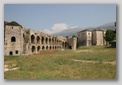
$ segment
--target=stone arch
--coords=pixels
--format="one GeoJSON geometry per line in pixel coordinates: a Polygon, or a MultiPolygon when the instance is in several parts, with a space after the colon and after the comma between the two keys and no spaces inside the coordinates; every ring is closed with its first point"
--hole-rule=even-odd
{"type": "Polygon", "coordinates": [[[23,34],[23,41],[25,44],[25,40],[26,38],[24,32],[23,34]]]}
{"type": "Polygon", "coordinates": [[[13,52],[11,51],[10,50],[9,55],[13,55],[13,52]]]}
{"type": "Polygon", "coordinates": [[[42,44],[44,44],[44,39],[43,35],[41,40],[42,44]]]}
{"type": "Polygon", "coordinates": [[[42,46],[42,50],[46,49],[44,48],[46,47],[42,46]]]}
{"type": "Polygon", "coordinates": [[[51,45],[51,38],[49,38],[49,45],[51,45]]]}
{"type": "Polygon", "coordinates": [[[40,38],[41,37],[37,36],[37,44],[40,44],[40,38]]]}
{"type": "Polygon", "coordinates": [[[72,46],[69,46],[69,49],[72,49],[72,46]]]}
{"type": "Polygon", "coordinates": [[[62,42],[62,46],[64,50],[65,47],[65,42],[62,42]]]}
{"type": "Polygon", "coordinates": [[[48,38],[46,36],[45,43],[48,44],[48,38]]]}
{"type": "Polygon", "coordinates": [[[48,46],[46,46],[46,50],[48,50],[48,46]]]}
{"type": "Polygon", "coordinates": [[[50,49],[51,51],[51,47],[50,45],[50,49]]]}
{"type": "Polygon", "coordinates": [[[55,41],[53,36],[52,41],[52,45],[54,45],[55,41]]]}
{"type": "Polygon", "coordinates": [[[64,46],[66,47],[64,48],[67,48],[68,44],[66,41],[64,46]]]}
{"type": "Polygon", "coordinates": [[[33,35],[31,35],[31,43],[34,44],[35,44],[35,36],[33,35]]]}
{"type": "Polygon", "coordinates": [[[17,54],[20,52],[17,50],[14,52],[17,54]]]}
{"type": "Polygon", "coordinates": [[[37,49],[37,51],[40,51],[40,46],[38,46],[37,49]]]}
{"type": "Polygon", "coordinates": [[[16,39],[13,35],[11,38],[11,42],[16,42],[16,39]]]}
{"type": "Polygon", "coordinates": [[[36,48],[35,46],[32,46],[32,52],[35,52],[36,48]]]}

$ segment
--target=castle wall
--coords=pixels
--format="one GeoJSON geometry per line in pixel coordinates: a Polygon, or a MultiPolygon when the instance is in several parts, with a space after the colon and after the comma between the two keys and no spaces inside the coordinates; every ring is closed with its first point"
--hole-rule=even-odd
{"type": "Polygon", "coordinates": [[[67,37],[68,44],[68,48],[71,49],[76,50],[77,46],[77,38],[75,37],[69,37],[68,39],[67,37]]]}
{"type": "Polygon", "coordinates": [[[19,26],[6,26],[4,27],[5,33],[4,40],[5,38],[4,43],[4,51],[5,49],[4,54],[7,55],[18,55],[22,54],[23,48],[23,40],[22,36],[21,36],[23,31],[21,27],[19,26]]]}
{"type": "Polygon", "coordinates": [[[68,43],[66,38],[62,37],[53,36],[45,33],[30,29],[22,28],[19,26],[11,26],[5,25],[4,30],[5,36],[4,40],[5,38],[4,43],[4,50],[5,48],[4,53],[6,55],[15,55],[28,54],[32,54],[37,53],[43,50],[52,50],[67,49],[68,47],[68,43]]]}

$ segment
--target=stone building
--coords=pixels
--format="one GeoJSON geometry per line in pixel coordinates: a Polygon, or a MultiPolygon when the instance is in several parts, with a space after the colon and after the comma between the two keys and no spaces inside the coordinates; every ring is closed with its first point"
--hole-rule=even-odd
{"type": "Polygon", "coordinates": [[[92,30],[86,29],[84,30],[83,30],[79,32],[78,33],[78,46],[91,46],[92,44],[92,30]]]}
{"type": "Polygon", "coordinates": [[[93,35],[93,40],[92,44],[95,45],[102,45],[100,46],[106,45],[106,42],[104,38],[105,36],[106,30],[100,29],[95,29],[92,31],[93,35]]]}
{"type": "Polygon", "coordinates": [[[77,33],[78,35],[78,46],[87,46],[98,45],[102,45],[100,46],[105,45],[106,45],[106,42],[104,38],[106,31],[107,30],[100,29],[88,30],[90,29],[87,29],[83,30],[77,33]]]}
{"type": "Polygon", "coordinates": [[[23,33],[23,29],[19,26],[10,26],[6,25],[5,27],[4,25],[4,33],[5,31],[4,40],[4,54],[6,55],[10,55],[21,54],[23,51],[23,35],[22,37],[23,33]]]}
{"type": "Polygon", "coordinates": [[[77,46],[77,37],[69,36],[71,37],[67,37],[67,43],[68,41],[67,45],[69,49],[71,49],[76,50],[77,46]]]}
{"type": "MultiPolygon", "coordinates": [[[[43,50],[51,50],[66,49],[68,48],[68,43],[69,43],[67,39],[68,38],[57,36],[53,36],[45,33],[30,29],[27,29],[18,24],[19,23],[13,22],[8,23],[10,22],[4,22],[4,55],[15,55],[30,54],[37,53],[43,50]]],[[[74,40],[70,41],[70,43],[74,43],[73,42],[76,44],[78,42],[74,42],[74,40]]],[[[72,44],[73,49],[76,49],[74,44],[73,44],[72,44]]]]}

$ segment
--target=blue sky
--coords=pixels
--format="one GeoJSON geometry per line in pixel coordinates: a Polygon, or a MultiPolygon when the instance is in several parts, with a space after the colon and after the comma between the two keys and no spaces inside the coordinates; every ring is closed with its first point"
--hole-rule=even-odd
{"type": "Polygon", "coordinates": [[[90,27],[94,27],[105,24],[107,23],[116,21],[116,5],[114,4],[5,4],[4,7],[4,20],[7,21],[15,21],[21,24],[23,27],[28,28],[29,28],[45,32],[49,33],[53,33],[63,31],[61,30],[69,29],[75,27],[80,27],[85,28],[90,27]]]}

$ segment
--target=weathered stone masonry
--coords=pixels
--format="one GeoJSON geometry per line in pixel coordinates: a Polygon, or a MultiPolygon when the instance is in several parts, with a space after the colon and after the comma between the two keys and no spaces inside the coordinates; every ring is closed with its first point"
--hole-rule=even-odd
{"type": "Polygon", "coordinates": [[[30,29],[27,29],[23,27],[17,23],[16,22],[12,22],[5,24],[5,21],[4,24],[4,55],[15,55],[32,54],[37,53],[43,50],[54,50],[71,49],[76,50],[77,47],[82,46],[87,46],[98,45],[103,46],[101,45],[106,45],[106,42],[104,38],[106,31],[107,30],[97,29],[91,30],[85,29],[87,30],[82,30],[79,32],[78,33],[78,37],[68,36],[69,37],[56,36],[50,35],[45,33],[30,29]]]}
{"type": "MultiPolygon", "coordinates": [[[[69,48],[69,44],[68,40],[70,40],[70,44],[71,42],[71,40],[66,38],[62,37],[54,36],[41,32],[30,29],[26,29],[20,26],[5,25],[4,28],[4,55],[15,55],[30,54],[37,53],[43,50],[52,50],[65,49],[69,48]]],[[[75,45],[74,44],[72,44],[73,49],[77,49],[74,47],[76,47],[76,42],[77,42],[76,40],[75,45]]],[[[73,40],[72,41],[73,43],[73,40]]]]}
{"type": "Polygon", "coordinates": [[[105,36],[106,30],[104,29],[105,30],[101,29],[96,29],[92,30],[87,29],[83,30],[79,32],[78,33],[78,46],[86,46],[99,45],[101,46],[106,45],[106,42],[104,38],[105,36]]]}

